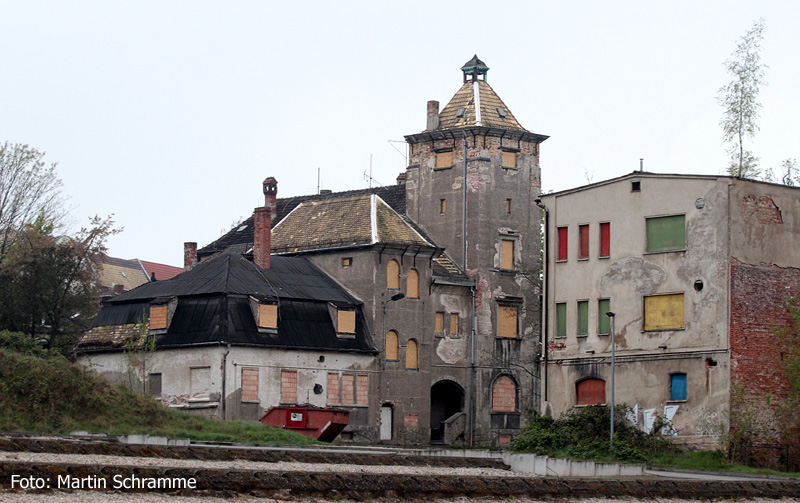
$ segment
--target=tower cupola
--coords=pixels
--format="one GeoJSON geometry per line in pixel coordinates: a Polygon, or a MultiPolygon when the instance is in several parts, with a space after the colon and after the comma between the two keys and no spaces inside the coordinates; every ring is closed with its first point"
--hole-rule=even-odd
{"type": "Polygon", "coordinates": [[[484,76],[481,80],[486,81],[489,67],[475,55],[474,55],[472,59],[465,63],[461,69],[463,73],[463,79],[465,84],[468,80],[468,75],[470,76],[470,80],[477,81],[479,76],[484,76]]]}

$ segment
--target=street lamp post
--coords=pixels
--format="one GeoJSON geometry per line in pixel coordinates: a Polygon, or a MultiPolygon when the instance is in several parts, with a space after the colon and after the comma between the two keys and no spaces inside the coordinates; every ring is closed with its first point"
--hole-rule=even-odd
{"type": "Polygon", "coordinates": [[[614,430],[615,408],[615,313],[610,311],[605,314],[611,319],[611,344],[612,348],[611,355],[611,409],[610,432],[610,451],[613,455],[614,449],[614,430]]]}

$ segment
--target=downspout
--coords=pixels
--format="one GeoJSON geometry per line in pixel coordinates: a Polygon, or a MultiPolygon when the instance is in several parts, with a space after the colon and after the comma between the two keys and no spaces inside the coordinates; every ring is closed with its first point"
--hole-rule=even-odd
{"type": "MultiPolygon", "coordinates": [[[[227,343],[225,352],[223,353],[222,366],[222,385],[221,408],[221,414],[223,420],[227,419],[226,414],[226,367],[227,357],[230,352],[231,343],[227,343]]],[[[221,341],[220,344],[225,344],[225,341],[221,341]]]]}
{"type": "Polygon", "coordinates": [[[544,212],[544,225],[543,268],[542,309],[542,354],[543,386],[543,400],[542,407],[548,400],[548,371],[547,367],[548,361],[548,309],[549,305],[548,301],[549,283],[549,210],[538,197],[535,202],[544,212]]]}
{"type": "Polygon", "coordinates": [[[462,267],[462,271],[466,272],[466,263],[467,247],[466,232],[467,228],[466,217],[467,189],[467,139],[466,135],[462,130],[463,146],[463,168],[462,191],[462,267]]]}
{"type": "Polygon", "coordinates": [[[475,349],[476,327],[476,285],[471,286],[472,304],[472,314],[470,350],[470,438],[470,447],[474,447],[474,427],[475,405],[475,376],[476,372],[475,363],[475,349]]]}

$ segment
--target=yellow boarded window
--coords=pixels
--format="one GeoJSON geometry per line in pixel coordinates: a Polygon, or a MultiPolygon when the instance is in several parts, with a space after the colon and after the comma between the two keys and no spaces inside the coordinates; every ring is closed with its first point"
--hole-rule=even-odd
{"type": "Polygon", "coordinates": [[[444,313],[442,312],[436,312],[435,315],[435,333],[438,334],[442,334],[443,332],[443,323],[444,313]]]}
{"type": "Polygon", "coordinates": [[[644,330],[660,330],[679,329],[684,328],[684,294],[671,294],[669,295],[663,295],[649,296],[644,298],[644,330]]]}
{"type": "Polygon", "coordinates": [[[337,312],[337,333],[355,333],[355,310],[347,310],[339,309],[337,312]]]}
{"type": "Polygon", "coordinates": [[[436,154],[436,168],[447,168],[452,167],[452,150],[447,152],[440,152],[436,154]]]}
{"type": "Polygon", "coordinates": [[[451,313],[450,316],[450,334],[453,335],[458,335],[459,332],[458,327],[458,313],[451,313]]]}
{"type": "Polygon", "coordinates": [[[150,306],[149,325],[149,329],[154,330],[163,329],[167,329],[167,305],[161,305],[157,306],[150,306]]]}
{"type": "Polygon", "coordinates": [[[504,239],[501,242],[501,269],[511,270],[514,269],[514,240],[504,239]]]}
{"type": "Polygon", "coordinates": [[[517,156],[515,152],[502,152],[502,166],[504,167],[517,168],[517,156]]]}
{"type": "Polygon", "coordinates": [[[516,306],[508,306],[500,305],[498,308],[498,336],[506,338],[516,338],[518,335],[518,310],[516,306]]]}
{"type": "Polygon", "coordinates": [[[259,328],[277,328],[277,320],[278,306],[273,304],[259,304],[259,313],[258,324],[259,328]]]}
{"type": "Polygon", "coordinates": [[[440,199],[440,214],[445,214],[446,212],[446,199],[440,199]]]}
{"type": "Polygon", "coordinates": [[[396,332],[391,329],[386,335],[386,348],[385,355],[387,360],[398,360],[398,336],[396,332]]]}
{"type": "Polygon", "coordinates": [[[411,269],[408,273],[407,282],[407,296],[410,298],[419,298],[419,274],[415,269],[411,269]]]}
{"type": "Polygon", "coordinates": [[[387,267],[387,289],[399,289],[400,287],[399,274],[400,270],[399,263],[393,259],[388,262],[387,267]]]}
{"type": "Polygon", "coordinates": [[[242,381],[242,390],[241,401],[258,401],[259,370],[258,368],[243,368],[241,377],[242,381]]]}
{"type": "Polygon", "coordinates": [[[415,340],[412,339],[408,341],[406,348],[406,369],[418,369],[418,346],[415,340]]]}

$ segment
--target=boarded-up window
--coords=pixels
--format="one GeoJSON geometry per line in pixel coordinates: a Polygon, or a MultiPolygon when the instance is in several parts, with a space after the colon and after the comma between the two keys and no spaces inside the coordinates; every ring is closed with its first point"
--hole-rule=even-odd
{"type": "Polygon", "coordinates": [[[566,337],[567,327],[567,307],[566,303],[556,303],[556,337],[566,337]]]}
{"type": "Polygon", "coordinates": [[[501,269],[510,270],[514,270],[514,240],[504,239],[501,242],[501,269]]]}
{"type": "Polygon", "coordinates": [[[517,156],[516,152],[508,152],[504,151],[502,154],[502,166],[508,168],[517,168],[517,156]]]}
{"type": "Polygon", "coordinates": [[[337,312],[337,333],[345,333],[352,334],[356,332],[355,325],[355,314],[356,314],[354,310],[338,309],[337,312]]]}
{"type": "Polygon", "coordinates": [[[577,301],[577,311],[578,315],[577,326],[577,335],[588,335],[588,308],[589,304],[588,301],[577,301]]]}
{"type": "Polygon", "coordinates": [[[443,328],[444,312],[436,312],[435,315],[435,334],[443,334],[443,328]]]}
{"type": "Polygon", "coordinates": [[[589,225],[579,225],[579,259],[587,259],[589,256],[589,225]]]}
{"type": "Polygon", "coordinates": [[[646,219],[646,227],[647,241],[646,252],[652,252],[682,250],[686,248],[685,233],[685,215],[674,215],[672,216],[658,217],[646,219]]]}
{"type": "Polygon", "coordinates": [[[386,345],[385,356],[387,360],[398,360],[398,336],[396,332],[391,329],[386,335],[386,345]]]}
{"type": "Polygon", "coordinates": [[[260,304],[259,309],[258,324],[259,328],[277,328],[278,316],[278,306],[273,304],[260,304]]]}
{"type": "Polygon", "coordinates": [[[506,204],[505,206],[506,210],[506,214],[511,214],[511,207],[512,199],[506,199],[506,204]]]}
{"type": "Polygon", "coordinates": [[[343,258],[342,259],[342,266],[345,267],[350,267],[352,264],[352,257],[345,257],[343,258]]]}
{"type": "Polygon", "coordinates": [[[452,151],[445,152],[438,152],[436,155],[436,169],[447,168],[452,167],[453,162],[452,157],[452,151]]]}
{"type": "Polygon", "coordinates": [[[356,404],[362,406],[368,406],[369,374],[357,374],[357,383],[356,404]]]}
{"type": "Polygon", "coordinates": [[[659,295],[644,297],[644,330],[660,330],[679,329],[684,328],[684,294],[679,294],[659,295]]]}
{"type": "Polygon", "coordinates": [[[604,380],[591,378],[589,379],[585,379],[577,383],[576,389],[577,393],[577,405],[592,405],[603,404],[606,402],[605,397],[605,390],[606,386],[604,380]]]}
{"type": "Polygon", "coordinates": [[[399,264],[396,260],[392,259],[387,264],[387,289],[400,289],[400,281],[399,276],[400,272],[400,268],[399,264]]]}
{"type": "Polygon", "coordinates": [[[297,404],[297,392],[298,376],[296,370],[281,370],[281,403],[290,404],[297,404]]]}
{"type": "Polygon", "coordinates": [[[243,368],[241,377],[242,385],[242,393],[241,397],[242,401],[258,401],[259,370],[258,368],[243,368]]]}
{"type": "Polygon", "coordinates": [[[566,261],[568,258],[568,227],[558,227],[558,246],[557,261],[566,261]]]}
{"type": "Polygon", "coordinates": [[[355,374],[349,373],[343,373],[341,380],[341,398],[343,404],[355,404],[355,394],[356,390],[355,385],[355,374]]]}
{"type": "Polygon", "coordinates": [[[150,306],[149,321],[149,330],[158,330],[167,329],[167,305],[159,305],[155,306],[150,306]]]}
{"type": "Polygon", "coordinates": [[[518,308],[514,306],[499,305],[498,308],[498,336],[506,338],[516,338],[518,335],[518,308]]]}
{"type": "Polygon", "coordinates": [[[606,315],[610,310],[610,299],[599,299],[598,302],[598,334],[610,334],[610,318],[606,315]]]}
{"type": "Polygon", "coordinates": [[[340,404],[339,391],[339,372],[328,372],[327,400],[328,404],[340,404]]]}
{"type": "Polygon", "coordinates": [[[155,398],[161,398],[162,388],[162,373],[152,373],[148,375],[147,390],[149,395],[155,398]]]}
{"type": "Polygon", "coordinates": [[[500,376],[495,382],[492,388],[492,410],[495,412],[516,412],[516,396],[517,390],[515,382],[510,378],[506,376],[500,376]]]}
{"type": "Polygon", "coordinates": [[[610,222],[604,222],[599,224],[600,236],[600,246],[599,257],[610,257],[610,222]]]}
{"type": "Polygon", "coordinates": [[[406,369],[418,369],[418,345],[416,341],[412,339],[407,342],[406,351],[406,369]]]}
{"type": "Polygon", "coordinates": [[[410,269],[408,273],[407,280],[407,297],[412,298],[419,298],[419,273],[414,269],[410,269]]]}
{"type": "Polygon", "coordinates": [[[687,398],[687,377],[685,373],[677,373],[671,374],[670,385],[670,400],[675,401],[685,401],[687,398]]]}
{"type": "Polygon", "coordinates": [[[190,370],[190,400],[209,400],[209,390],[211,382],[211,376],[210,367],[192,367],[190,370]]]}
{"type": "Polygon", "coordinates": [[[450,322],[449,333],[454,336],[457,336],[459,333],[459,320],[458,313],[450,313],[450,322]]]}
{"type": "Polygon", "coordinates": [[[440,214],[445,214],[446,212],[446,199],[440,199],[440,214]]]}

